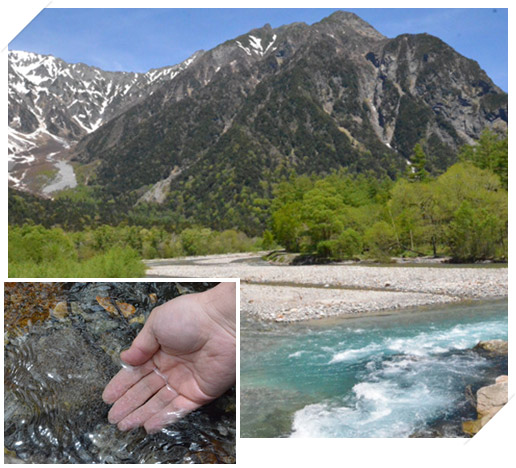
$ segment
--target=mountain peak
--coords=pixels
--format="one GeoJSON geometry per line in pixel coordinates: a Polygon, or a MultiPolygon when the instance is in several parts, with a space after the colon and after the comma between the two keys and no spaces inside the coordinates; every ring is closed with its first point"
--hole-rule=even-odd
{"type": "Polygon", "coordinates": [[[375,39],[381,40],[386,38],[372,26],[354,13],[342,10],[338,10],[322,20],[319,24],[329,26],[333,28],[337,28],[342,32],[352,32],[375,39]]]}

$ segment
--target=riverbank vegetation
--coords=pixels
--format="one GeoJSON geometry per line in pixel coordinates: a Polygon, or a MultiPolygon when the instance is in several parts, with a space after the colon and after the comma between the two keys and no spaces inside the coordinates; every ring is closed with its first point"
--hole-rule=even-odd
{"type": "MultiPolygon", "coordinates": [[[[386,262],[393,256],[450,256],[454,262],[471,262],[489,260],[507,261],[508,217],[507,178],[508,138],[485,130],[476,145],[466,145],[459,150],[458,161],[442,174],[431,173],[423,145],[416,145],[406,172],[395,179],[365,173],[355,174],[342,170],[323,175],[297,175],[293,173],[272,184],[272,197],[253,201],[255,219],[264,218],[260,237],[251,237],[256,231],[245,233],[245,229],[221,229],[223,222],[212,212],[211,228],[155,204],[133,206],[133,200],[108,200],[98,188],[82,186],[62,192],[53,200],[9,190],[9,277],[138,277],[144,274],[143,259],[253,251],[283,247],[288,251],[333,260],[368,258],[386,262]]],[[[210,217],[199,207],[203,220],[210,217]]]]}
{"type": "Polygon", "coordinates": [[[179,234],[170,233],[162,228],[143,228],[139,226],[120,225],[116,226],[102,225],[93,229],[67,232],[60,228],[46,228],[40,225],[26,225],[20,226],[9,226],[9,277],[140,277],[145,275],[145,266],[141,259],[164,258],[191,255],[204,255],[231,252],[243,252],[261,249],[262,239],[250,239],[245,234],[232,230],[216,232],[208,228],[193,227],[184,230],[179,234]]]}
{"type": "Polygon", "coordinates": [[[458,162],[442,174],[432,177],[425,169],[426,156],[422,147],[416,144],[413,157],[405,175],[394,182],[389,179],[379,180],[363,175],[353,175],[343,171],[337,171],[325,177],[296,176],[278,185],[272,204],[271,219],[272,233],[276,241],[290,251],[337,259],[372,258],[383,262],[394,256],[450,256],[454,262],[471,262],[485,260],[507,260],[508,220],[507,173],[507,138],[500,138],[489,132],[484,132],[478,145],[462,147],[458,162]]]}

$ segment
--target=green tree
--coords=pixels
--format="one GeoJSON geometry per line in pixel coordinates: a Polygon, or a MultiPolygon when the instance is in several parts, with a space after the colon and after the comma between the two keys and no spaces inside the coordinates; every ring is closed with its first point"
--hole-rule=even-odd
{"type": "Polygon", "coordinates": [[[409,180],[422,182],[428,180],[428,173],[425,168],[427,163],[427,157],[423,149],[422,145],[419,143],[414,146],[413,152],[410,158],[410,165],[408,169],[408,176],[409,180]]]}
{"type": "Polygon", "coordinates": [[[305,194],[303,198],[302,215],[303,222],[306,226],[306,235],[310,238],[311,248],[315,247],[319,242],[329,240],[339,235],[343,229],[342,213],[344,208],[342,198],[337,194],[335,189],[328,183],[324,184],[320,183],[316,187],[305,194]]]}
{"type": "Polygon", "coordinates": [[[403,249],[420,255],[426,254],[425,249],[428,244],[431,248],[433,255],[437,256],[437,247],[442,235],[442,222],[439,216],[439,212],[436,208],[435,182],[423,183],[411,183],[401,178],[392,189],[391,198],[387,205],[393,220],[400,245],[403,249]]]}
{"type": "Polygon", "coordinates": [[[459,152],[459,160],[463,162],[469,162],[479,168],[488,170],[497,174],[503,187],[507,190],[508,184],[508,134],[500,135],[486,128],[482,133],[478,141],[472,145],[464,145],[459,152]]]}
{"type": "Polygon", "coordinates": [[[302,233],[304,229],[301,216],[302,201],[293,201],[277,208],[272,214],[272,228],[276,241],[288,251],[294,252],[299,251],[302,233]]]}
{"type": "Polygon", "coordinates": [[[348,228],[341,232],[339,236],[333,241],[333,247],[331,253],[333,257],[341,259],[350,259],[356,257],[362,252],[363,244],[362,238],[359,233],[352,229],[348,228]]]}
{"type": "Polygon", "coordinates": [[[385,221],[379,221],[367,229],[364,235],[364,243],[368,250],[369,257],[374,258],[380,261],[388,261],[396,252],[398,245],[396,234],[393,226],[385,221]]]}
{"type": "Polygon", "coordinates": [[[447,240],[453,260],[457,262],[468,262],[480,260],[494,259],[500,251],[501,241],[500,235],[502,227],[499,220],[495,214],[491,213],[484,207],[474,207],[470,201],[464,201],[454,213],[454,216],[447,229],[447,240]]]}
{"type": "Polygon", "coordinates": [[[208,254],[210,250],[210,246],[214,236],[212,229],[195,227],[186,229],[181,232],[180,237],[183,249],[187,255],[204,255],[208,254]]]}
{"type": "Polygon", "coordinates": [[[272,249],[276,247],[276,244],[274,240],[274,236],[272,232],[269,230],[265,230],[262,236],[262,248],[266,250],[268,250],[272,249]]]}

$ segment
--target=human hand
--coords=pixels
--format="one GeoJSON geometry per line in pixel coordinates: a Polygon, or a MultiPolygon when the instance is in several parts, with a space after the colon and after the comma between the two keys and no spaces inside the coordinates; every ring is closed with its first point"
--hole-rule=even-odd
{"type": "Polygon", "coordinates": [[[235,283],[221,283],[212,289],[202,293],[180,296],[154,309],[140,332],[129,349],[121,353],[121,359],[126,364],[108,384],[103,393],[103,400],[109,404],[114,403],[108,415],[109,421],[125,431],[143,425],[148,433],[156,432],[186,414],[222,395],[235,382],[236,368],[236,300],[235,283]]]}

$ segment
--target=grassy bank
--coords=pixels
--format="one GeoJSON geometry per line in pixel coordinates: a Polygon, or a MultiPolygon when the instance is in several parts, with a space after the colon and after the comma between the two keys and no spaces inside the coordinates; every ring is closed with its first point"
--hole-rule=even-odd
{"type": "Polygon", "coordinates": [[[67,232],[59,228],[46,229],[40,225],[9,226],[9,278],[28,277],[48,278],[57,277],[75,277],[79,278],[94,277],[132,278],[145,276],[145,266],[142,259],[167,258],[191,255],[203,255],[260,250],[262,246],[261,239],[250,239],[245,234],[232,230],[218,232],[205,228],[188,228],[177,234],[158,228],[145,229],[139,226],[112,226],[104,225],[97,228],[75,232],[67,232]]]}

